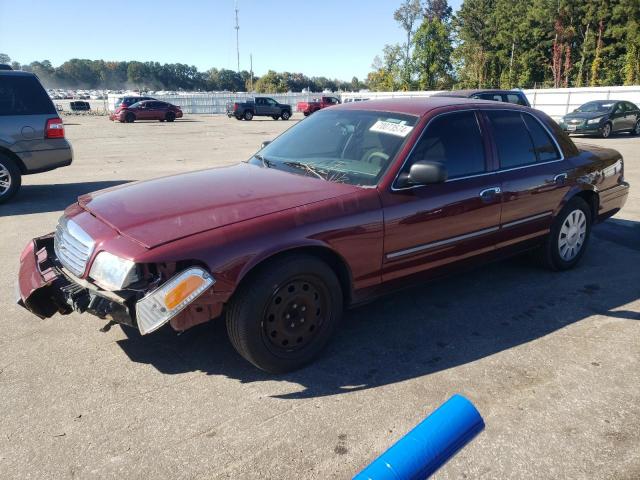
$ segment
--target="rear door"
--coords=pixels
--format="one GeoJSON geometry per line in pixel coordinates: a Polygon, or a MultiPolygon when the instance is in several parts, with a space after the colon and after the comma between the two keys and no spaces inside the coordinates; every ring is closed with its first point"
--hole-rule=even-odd
{"type": "Polygon", "coordinates": [[[449,178],[445,183],[401,188],[395,183],[391,191],[382,193],[385,227],[383,281],[391,280],[494,250],[499,229],[500,213],[500,186],[491,170],[492,158],[490,147],[485,140],[480,121],[475,111],[468,110],[440,114],[429,122],[400,172],[408,172],[412,164],[420,160],[440,162],[447,168],[449,178]]]}
{"type": "Polygon", "coordinates": [[[59,118],[54,105],[44,89],[36,77],[32,75],[7,75],[0,75],[0,145],[10,148],[17,153],[23,153],[60,147],[59,142],[46,142],[44,137],[47,120],[51,118],[59,118]]]}
{"type": "Polygon", "coordinates": [[[484,111],[485,118],[495,144],[499,170],[496,176],[502,187],[502,200],[501,229],[498,247],[504,247],[545,233],[551,225],[552,215],[569,189],[567,185],[567,177],[572,167],[563,157],[561,150],[549,131],[534,115],[524,111],[494,109],[484,111]]]}
{"type": "Polygon", "coordinates": [[[612,131],[618,131],[623,130],[627,128],[626,123],[626,109],[623,102],[617,102],[613,108],[613,111],[610,118],[612,125],[612,131]]]}
{"type": "Polygon", "coordinates": [[[256,98],[255,101],[255,109],[256,115],[267,115],[269,114],[268,110],[268,106],[265,98],[256,98]]]}

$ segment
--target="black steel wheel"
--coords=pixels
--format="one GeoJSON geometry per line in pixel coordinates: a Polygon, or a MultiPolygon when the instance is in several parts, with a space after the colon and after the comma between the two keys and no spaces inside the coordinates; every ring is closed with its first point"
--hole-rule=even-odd
{"type": "Polygon", "coordinates": [[[315,257],[298,254],[280,257],[262,266],[243,282],[231,301],[226,313],[227,328],[231,342],[241,355],[260,369],[274,373],[282,373],[298,369],[313,360],[327,344],[340,320],[343,304],[342,290],[334,272],[326,263],[315,257]]]}

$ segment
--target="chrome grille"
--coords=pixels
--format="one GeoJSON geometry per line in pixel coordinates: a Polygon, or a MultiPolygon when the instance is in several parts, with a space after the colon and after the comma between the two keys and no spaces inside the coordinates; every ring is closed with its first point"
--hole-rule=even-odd
{"type": "Polygon", "coordinates": [[[85,271],[87,263],[94,249],[94,242],[92,238],[74,222],[62,216],[55,231],[54,248],[57,257],[64,266],[77,276],[82,276],[85,271]]]}

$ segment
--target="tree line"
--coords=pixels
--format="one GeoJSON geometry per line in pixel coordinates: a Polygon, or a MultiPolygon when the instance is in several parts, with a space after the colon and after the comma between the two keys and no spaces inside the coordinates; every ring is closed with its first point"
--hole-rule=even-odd
{"type": "MultiPolygon", "coordinates": [[[[373,62],[372,70],[363,82],[354,76],[350,82],[322,77],[309,77],[301,73],[269,71],[259,78],[247,72],[213,68],[201,73],[196,67],[178,63],[164,64],[153,62],[72,59],[56,67],[46,60],[23,65],[13,61],[13,67],[34,71],[47,87],[167,90],[243,91],[278,93],[308,89],[315,92],[327,90],[357,91],[364,88],[380,91],[464,88],[515,88],[625,85],[640,84],[640,0],[464,0],[455,15],[446,0],[402,0],[393,17],[406,36],[405,42],[386,45],[373,62]]],[[[0,63],[9,63],[12,59],[0,53],[0,63]]]]}
{"type": "Polygon", "coordinates": [[[0,54],[0,63],[11,64],[14,69],[20,69],[36,73],[45,86],[49,88],[118,89],[125,88],[147,90],[243,91],[278,93],[308,89],[315,92],[327,90],[358,90],[366,86],[355,77],[349,82],[323,77],[309,77],[301,73],[277,72],[271,70],[261,77],[253,76],[246,70],[238,72],[232,70],[212,68],[202,73],[196,67],[178,63],[170,64],[162,64],[155,62],[90,60],[84,59],[71,59],[56,67],[46,60],[24,64],[14,61],[6,54],[0,54]]]}
{"type": "Polygon", "coordinates": [[[406,42],[385,46],[382,53],[375,58],[366,82],[371,90],[425,90],[459,88],[515,88],[627,85],[640,84],[640,0],[464,0],[459,11],[453,14],[447,0],[404,0],[393,16],[406,34],[406,42]]]}

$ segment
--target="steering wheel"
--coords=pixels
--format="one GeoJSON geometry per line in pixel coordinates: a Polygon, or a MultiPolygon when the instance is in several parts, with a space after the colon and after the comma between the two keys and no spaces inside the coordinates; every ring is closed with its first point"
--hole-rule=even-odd
{"type": "Polygon", "coordinates": [[[369,163],[373,163],[374,159],[377,158],[382,159],[378,162],[381,164],[389,160],[389,155],[381,151],[372,151],[366,156],[364,161],[369,163]]]}

